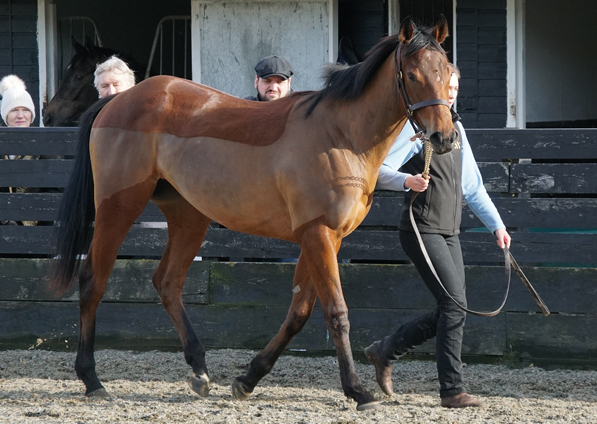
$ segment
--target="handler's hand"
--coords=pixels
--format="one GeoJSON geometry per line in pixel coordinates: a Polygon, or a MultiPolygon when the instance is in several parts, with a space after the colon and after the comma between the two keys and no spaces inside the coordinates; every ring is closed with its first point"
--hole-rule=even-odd
{"type": "Polygon", "coordinates": [[[505,245],[509,250],[511,242],[511,237],[506,230],[506,229],[501,228],[497,230],[496,229],[495,234],[497,238],[497,243],[499,247],[503,249],[505,245]]]}
{"type": "Polygon", "coordinates": [[[405,187],[418,192],[422,192],[426,190],[428,186],[428,180],[422,177],[422,174],[415,175],[411,175],[406,177],[404,185],[405,187]]]}

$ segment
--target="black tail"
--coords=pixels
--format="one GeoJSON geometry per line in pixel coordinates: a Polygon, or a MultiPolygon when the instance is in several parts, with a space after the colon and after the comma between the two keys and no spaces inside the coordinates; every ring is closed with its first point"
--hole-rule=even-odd
{"type": "Polygon", "coordinates": [[[73,170],[63,196],[53,234],[54,253],[50,279],[50,289],[58,295],[62,295],[71,285],[77,275],[82,262],[80,255],[87,254],[93,235],[93,223],[95,216],[94,193],[94,184],[89,149],[90,134],[93,122],[101,110],[114,96],[110,96],[95,102],[81,118],[78,139],[77,154],[73,170]]]}

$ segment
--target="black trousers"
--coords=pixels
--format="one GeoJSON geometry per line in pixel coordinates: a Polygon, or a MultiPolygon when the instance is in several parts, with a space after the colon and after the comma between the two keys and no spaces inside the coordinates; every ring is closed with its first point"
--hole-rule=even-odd
{"type": "MultiPolygon", "coordinates": [[[[410,350],[431,338],[436,337],[436,351],[438,375],[440,383],[440,397],[452,396],[465,391],[463,386],[461,352],[462,341],[466,315],[444,292],[426,262],[414,232],[400,231],[400,240],[404,251],[413,262],[426,285],[437,301],[437,309],[401,326],[395,333],[382,339],[379,347],[388,360],[395,360],[410,350]]],[[[447,290],[461,305],[466,306],[466,291],[463,258],[458,236],[445,236],[437,234],[421,234],[424,244],[435,269],[447,290]]]]}

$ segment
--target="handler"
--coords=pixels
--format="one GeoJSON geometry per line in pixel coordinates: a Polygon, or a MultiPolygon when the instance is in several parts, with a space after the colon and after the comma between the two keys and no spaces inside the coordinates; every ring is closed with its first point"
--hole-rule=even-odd
{"type": "Polygon", "coordinates": [[[257,92],[257,96],[251,96],[245,97],[246,100],[265,101],[277,100],[286,96],[292,92],[291,87],[291,78],[294,73],[292,66],[287,60],[279,56],[273,55],[261,59],[254,68],[256,73],[254,85],[257,92]]]}
{"type": "MultiPolygon", "coordinates": [[[[441,407],[458,408],[481,406],[481,402],[466,393],[463,383],[461,353],[462,340],[466,314],[443,291],[427,264],[410,221],[409,208],[413,191],[420,192],[413,203],[413,214],[432,263],[447,290],[461,304],[466,306],[465,279],[463,259],[458,235],[461,219],[463,198],[488,229],[496,235],[498,247],[510,246],[511,239],[493,203],[487,194],[464,129],[457,114],[453,112],[455,126],[460,135],[452,152],[442,155],[432,155],[430,169],[430,179],[426,180],[421,173],[424,167],[425,154],[422,142],[415,135],[412,126],[407,122],[390,151],[380,170],[377,189],[406,191],[399,228],[401,245],[416,267],[422,279],[437,301],[437,309],[401,326],[396,332],[374,343],[364,350],[370,363],[375,366],[377,381],[383,392],[390,396],[393,392],[392,381],[392,363],[409,351],[436,336],[436,353],[438,374],[440,385],[441,407]]],[[[449,92],[449,103],[452,108],[458,93],[460,72],[453,64],[449,92]]]]}

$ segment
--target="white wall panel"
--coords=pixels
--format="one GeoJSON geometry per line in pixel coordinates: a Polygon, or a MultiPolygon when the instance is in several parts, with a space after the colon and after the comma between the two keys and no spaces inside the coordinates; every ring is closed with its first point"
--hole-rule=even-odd
{"type": "Polygon", "coordinates": [[[292,89],[297,90],[319,89],[321,85],[321,67],[329,61],[329,28],[330,22],[328,1],[274,1],[193,1],[193,49],[194,61],[193,79],[207,85],[236,96],[243,97],[254,94],[254,66],[261,57],[274,54],[284,57],[290,61],[295,71],[295,75],[292,80],[292,89]],[[200,74],[194,69],[200,65],[200,74]]]}

